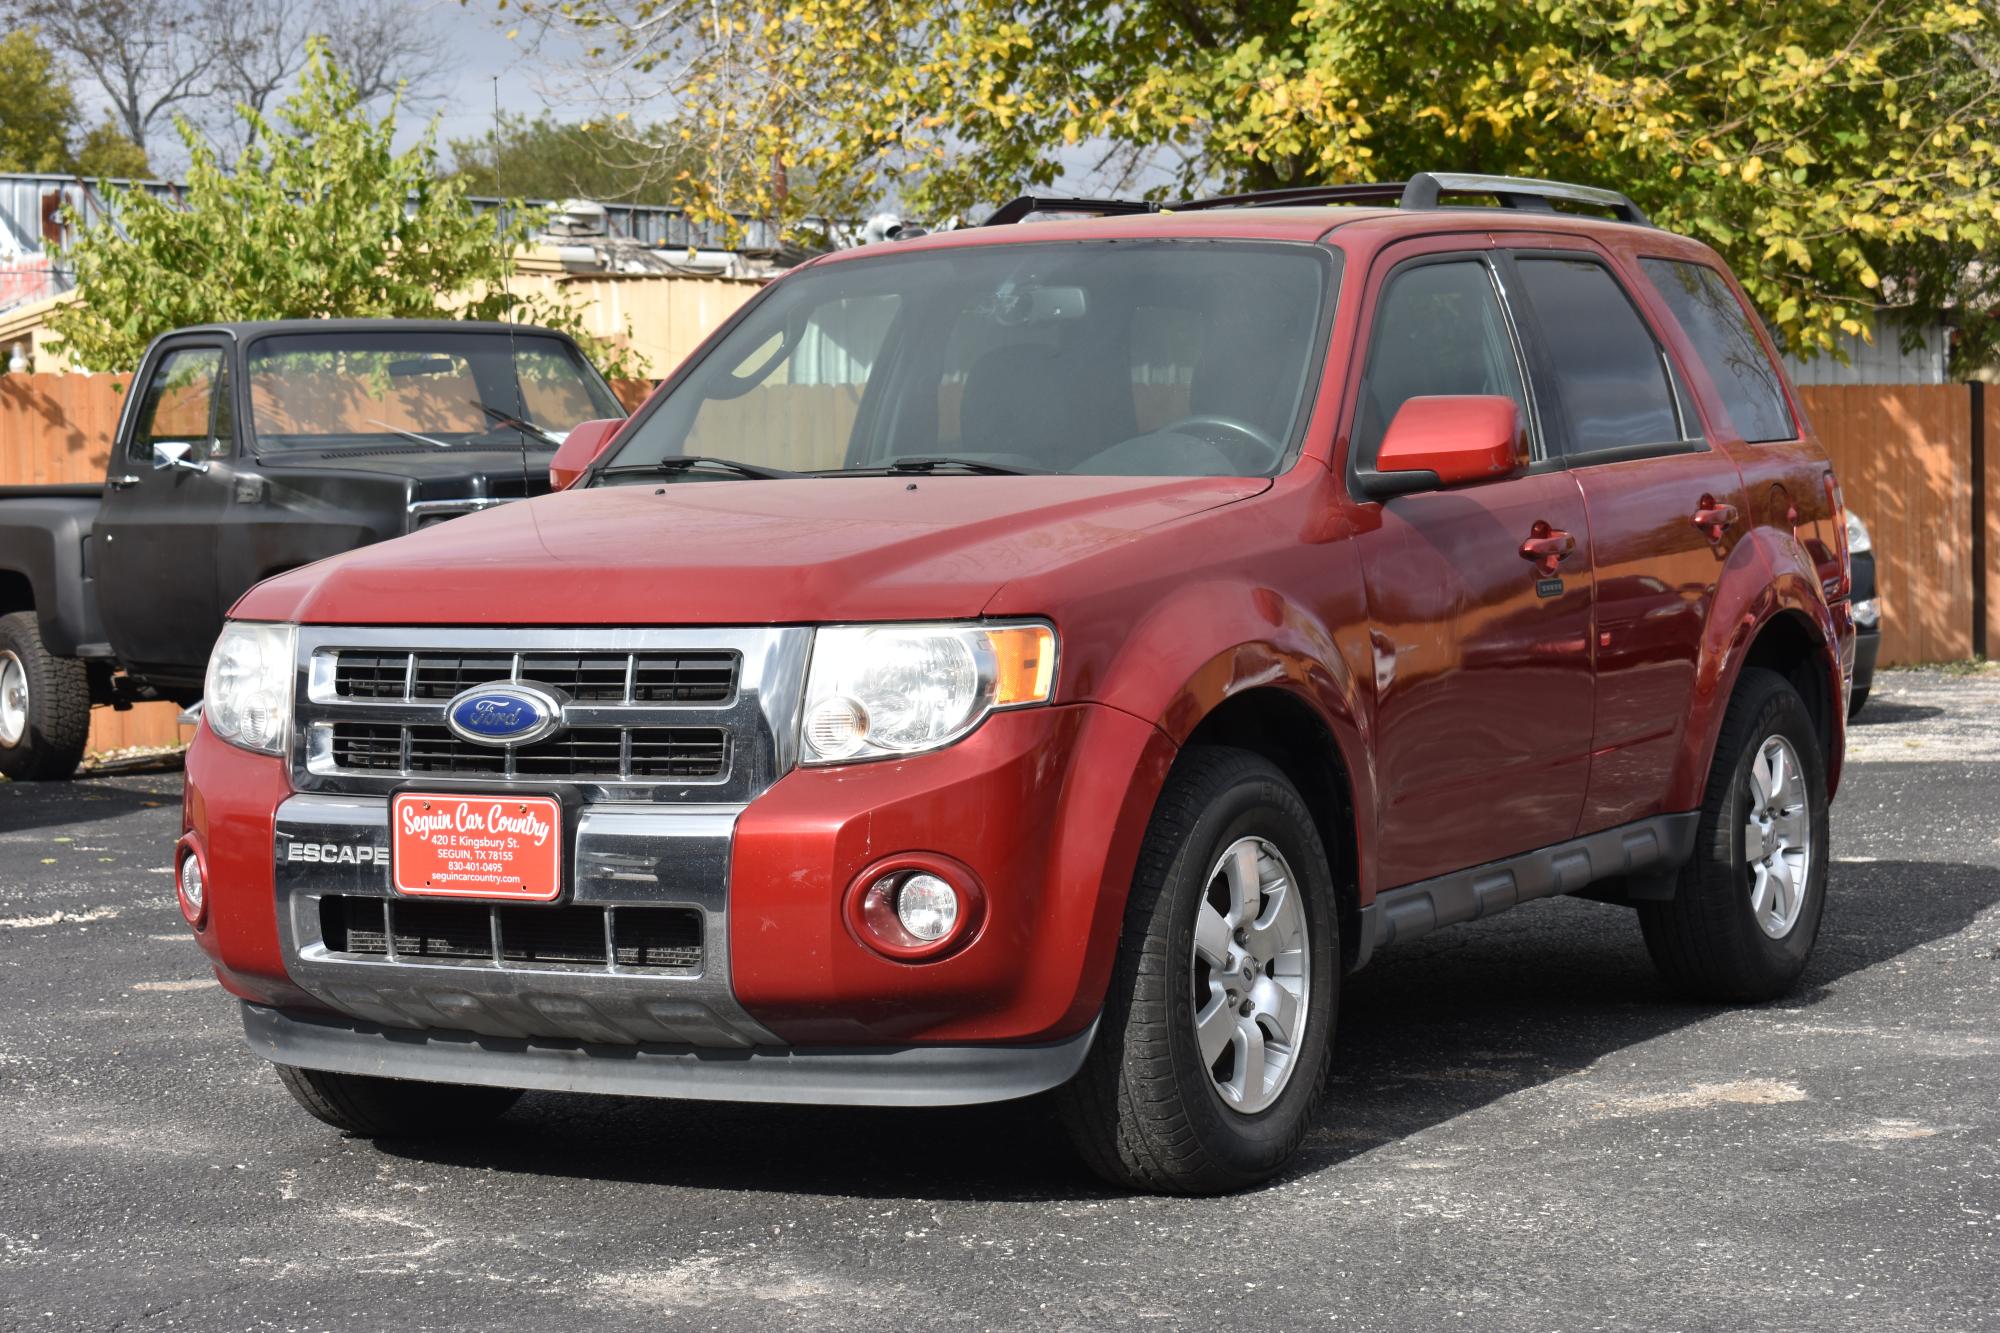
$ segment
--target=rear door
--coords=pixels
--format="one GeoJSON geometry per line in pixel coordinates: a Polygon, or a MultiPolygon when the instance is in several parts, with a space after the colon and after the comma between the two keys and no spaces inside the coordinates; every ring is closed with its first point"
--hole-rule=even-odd
{"type": "Polygon", "coordinates": [[[1711,447],[1681,371],[1605,253],[1577,237],[1524,245],[1510,237],[1506,263],[1530,337],[1535,381],[1552,433],[1589,508],[1596,587],[1595,625],[1596,703],[1592,764],[1579,832],[1595,831],[1660,813],[1697,687],[1702,641],[1724,562],[1745,531],[1746,508],[1741,476],[1728,452],[1711,447]]]}
{"type": "Polygon", "coordinates": [[[1387,272],[1372,287],[1368,350],[1350,426],[1349,468],[1371,466],[1394,413],[1411,397],[1456,394],[1505,395],[1515,400],[1527,433],[1524,469],[1509,478],[1360,505],[1354,520],[1369,609],[1375,676],[1375,747],[1378,767],[1377,860],[1380,887],[1391,888],[1573,837],[1585,793],[1592,728],[1590,535],[1581,492],[1544,443],[1519,344],[1490,247],[1467,251],[1465,236],[1392,249],[1387,272]],[[1548,532],[1573,536],[1574,550],[1546,573],[1522,555],[1523,541],[1548,532]]]}
{"type": "Polygon", "coordinates": [[[109,639],[123,664],[150,679],[184,685],[198,684],[220,623],[215,546],[219,525],[229,503],[235,434],[229,379],[229,350],[222,339],[198,336],[161,345],[138,385],[129,429],[112,460],[103,503],[93,529],[98,600],[109,639]],[[183,446],[189,467],[155,468],[156,445],[183,446]]]}

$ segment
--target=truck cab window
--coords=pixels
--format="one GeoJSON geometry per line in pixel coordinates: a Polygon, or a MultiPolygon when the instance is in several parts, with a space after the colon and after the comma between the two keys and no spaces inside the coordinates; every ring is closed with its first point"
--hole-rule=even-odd
{"type": "Polygon", "coordinates": [[[190,459],[200,460],[229,452],[230,415],[225,401],[218,421],[217,401],[226,397],[223,355],[219,347],[193,347],[173,350],[161,359],[146,387],[126,456],[135,463],[150,463],[155,443],[178,442],[190,445],[190,459]]]}

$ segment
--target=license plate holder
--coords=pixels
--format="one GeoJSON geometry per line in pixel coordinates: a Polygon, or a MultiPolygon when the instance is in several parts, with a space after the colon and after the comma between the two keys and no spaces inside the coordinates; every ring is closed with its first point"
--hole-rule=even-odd
{"type": "Polygon", "coordinates": [[[395,793],[391,800],[391,883],[397,894],[416,897],[552,904],[562,896],[564,882],[565,802],[557,796],[509,792],[484,795],[408,790],[395,793]]]}

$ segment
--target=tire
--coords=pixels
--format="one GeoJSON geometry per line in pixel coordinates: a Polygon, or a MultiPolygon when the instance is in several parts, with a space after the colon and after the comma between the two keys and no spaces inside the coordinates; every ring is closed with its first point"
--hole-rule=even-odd
{"type": "Polygon", "coordinates": [[[1674,898],[1638,904],[1639,921],[1650,955],[1672,988],[1691,999],[1722,1002],[1763,1002],[1789,993],[1804,970],[1817,935],[1824,904],[1829,854],[1825,764],[1816,730],[1802,698],[1788,680],[1772,670],[1746,669],[1725,714],[1700,815],[1695,854],[1680,873],[1674,898]],[[1769,782],[1763,756],[1780,742],[1799,764],[1791,785],[1775,804],[1798,812],[1771,822],[1771,833],[1760,833],[1759,850],[1779,847],[1786,837],[1806,836],[1801,861],[1782,851],[1765,864],[1779,869],[1764,875],[1773,896],[1760,900],[1759,870],[1751,863],[1750,828],[1758,801],[1756,781],[1769,782]],[[1789,914],[1778,909],[1788,902],[1781,885],[1794,884],[1798,901],[1789,914]],[[1768,905],[1761,922],[1755,901],[1768,905]]]}
{"type": "Polygon", "coordinates": [[[1848,707],[1847,716],[1850,721],[1857,717],[1868,699],[1870,691],[1869,687],[1865,686],[1851,690],[1848,707]]]}
{"type": "Polygon", "coordinates": [[[60,781],[73,777],[84,754],[89,728],[91,703],[87,669],[83,661],[52,655],[43,643],[38,619],[32,610],[0,615],[0,774],[13,781],[60,781]]]}
{"type": "Polygon", "coordinates": [[[393,1079],[274,1065],[281,1083],[303,1109],[331,1127],[359,1137],[418,1138],[457,1135],[498,1118],[522,1096],[520,1090],[393,1079]]]}
{"type": "MultiPolygon", "coordinates": [[[[1075,1147],[1095,1172],[1119,1186],[1168,1193],[1216,1195],[1267,1180],[1291,1157],[1311,1125],[1329,1059],[1341,977],[1335,890],[1325,850],[1303,799],[1276,766],[1249,751],[1195,746],[1181,756],[1159,800],[1140,855],[1098,1034],[1081,1073],[1058,1093],[1058,1106],[1075,1147]],[[1256,1050],[1283,1054],[1275,992],[1303,972],[1303,1005],[1292,990],[1291,1015],[1303,1014],[1303,1037],[1294,1041],[1274,1084],[1249,1078],[1248,1024],[1257,1027],[1256,1050]],[[1265,929],[1229,934],[1230,878],[1218,860],[1249,844],[1265,929]],[[1196,1005],[1232,1035],[1212,1065],[1203,1062],[1196,1005]],[[1225,946],[1231,965],[1212,968],[1196,953],[1197,919],[1208,920],[1204,908],[1215,908],[1217,927],[1203,933],[1210,954],[1225,946]],[[1251,982],[1244,984],[1243,949],[1266,954],[1251,982]],[[1260,997],[1247,1019],[1227,998],[1232,994],[1260,997]],[[1217,1083],[1226,1072],[1252,1101],[1238,1102],[1217,1083]],[[1276,888],[1281,875],[1293,887],[1290,907],[1276,888]]],[[[1231,855],[1246,880],[1245,862],[1231,855]]]]}

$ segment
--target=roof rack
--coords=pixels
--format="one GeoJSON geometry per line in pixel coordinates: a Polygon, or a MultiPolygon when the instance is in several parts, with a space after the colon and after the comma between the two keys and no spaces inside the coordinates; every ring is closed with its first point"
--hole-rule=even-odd
{"type": "Polygon", "coordinates": [[[1392,203],[1405,210],[1437,210],[1444,196],[1489,196],[1503,208],[1553,213],[1557,201],[1609,210],[1619,222],[1648,227],[1654,225],[1628,196],[1610,189],[1541,179],[1469,173],[1426,172],[1413,175],[1408,181],[1296,187],[1234,194],[1163,205],[1139,200],[1021,196],[998,208],[983,225],[1009,225],[1040,213],[1081,213],[1102,216],[1239,207],[1277,207],[1286,205],[1392,203]]]}
{"type": "Polygon", "coordinates": [[[996,209],[981,225],[992,226],[1016,224],[1039,213],[1079,213],[1102,216],[1153,213],[1161,211],[1162,205],[1152,201],[1117,199],[1098,199],[1023,195],[1015,198],[996,209]]]}
{"type": "Polygon", "coordinates": [[[1552,202],[1565,202],[1611,210],[1620,222],[1652,227],[1650,220],[1626,194],[1604,188],[1532,178],[1464,173],[1415,173],[1406,184],[1398,206],[1407,209],[1431,209],[1439,206],[1440,195],[1489,195],[1503,207],[1553,213],[1552,202]]]}

